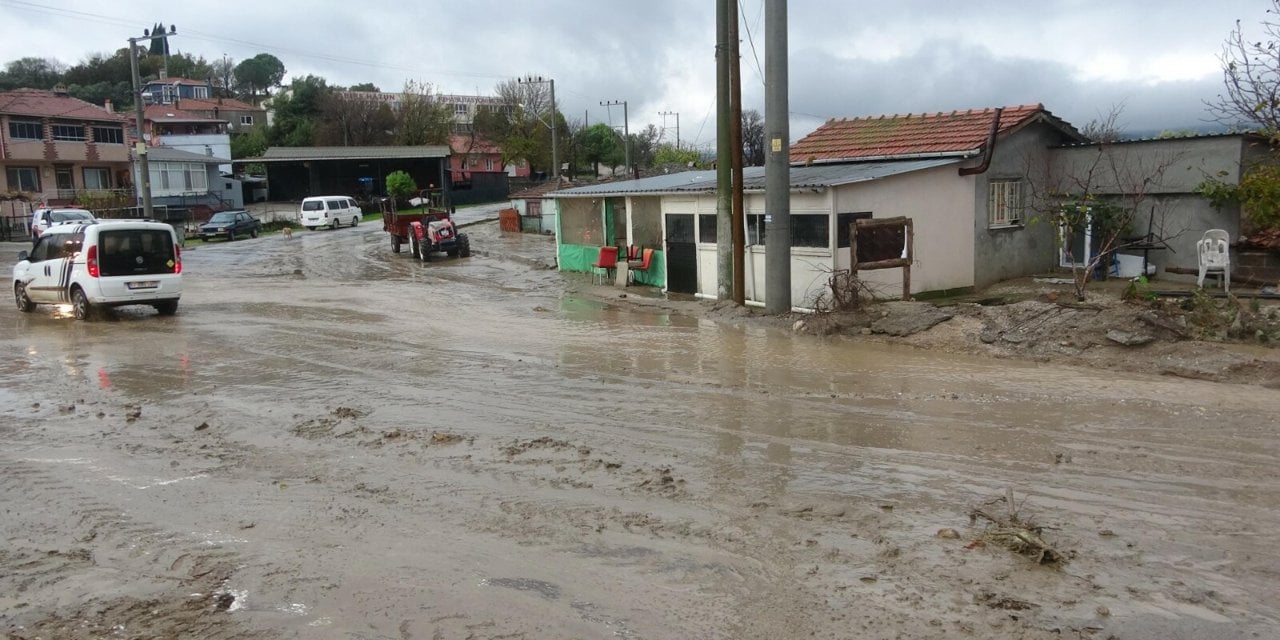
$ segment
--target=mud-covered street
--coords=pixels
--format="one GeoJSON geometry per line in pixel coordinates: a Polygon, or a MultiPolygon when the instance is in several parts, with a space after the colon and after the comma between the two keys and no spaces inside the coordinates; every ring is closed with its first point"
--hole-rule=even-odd
{"type": "MultiPolygon", "coordinates": [[[[535,267],[555,252],[547,237],[499,237],[491,224],[471,227],[476,257],[423,263],[392,253],[385,233],[373,225],[198,246],[183,253],[185,294],[176,318],[135,307],[87,324],[47,307],[23,315],[6,302],[0,316],[0,624],[9,639],[172,638],[585,638],[1274,638],[1280,635],[1280,548],[1279,392],[1260,387],[981,358],[839,338],[825,339],[606,302],[585,294],[590,279],[535,267]],[[1033,523],[1065,561],[1051,567],[993,543],[975,508],[1033,523]]],[[[21,245],[0,247],[6,275],[21,245]]]]}

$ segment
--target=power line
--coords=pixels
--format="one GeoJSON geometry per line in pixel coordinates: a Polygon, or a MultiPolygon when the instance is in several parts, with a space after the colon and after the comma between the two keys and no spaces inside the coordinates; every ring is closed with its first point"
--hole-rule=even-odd
{"type": "MultiPolygon", "coordinates": [[[[758,55],[754,42],[751,29],[744,19],[743,26],[747,33],[749,45],[750,45],[755,63],[757,76],[760,80],[762,86],[766,86],[758,55]]],[[[739,9],[739,13],[745,16],[745,9],[742,5],[742,0],[738,0],[739,9]]],[[[764,0],[761,0],[761,10],[757,17],[757,24],[763,12],[763,4],[764,0]]]]}

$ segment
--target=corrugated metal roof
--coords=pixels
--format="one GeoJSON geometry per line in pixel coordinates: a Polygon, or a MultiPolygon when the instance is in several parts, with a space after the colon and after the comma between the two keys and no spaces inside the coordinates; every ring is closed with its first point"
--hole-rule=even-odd
{"type": "Polygon", "coordinates": [[[449,155],[449,148],[444,145],[424,145],[420,146],[361,146],[339,147],[269,147],[261,158],[238,160],[238,162],[275,162],[321,160],[407,159],[430,158],[443,158],[449,155]]]}
{"type": "Polygon", "coordinates": [[[1059,145],[1052,148],[1072,148],[1098,146],[1103,144],[1110,145],[1128,144],[1150,142],[1171,142],[1238,137],[1243,139],[1247,137],[1265,141],[1265,136],[1252,132],[1217,132],[1215,133],[1195,133],[1188,135],[1179,135],[1167,137],[1149,137],[1115,140],[1104,143],[1091,141],[1059,145]]]}
{"type": "Polygon", "coordinates": [[[151,147],[147,152],[148,158],[152,161],[185,162],[211,164],[228,164],[232,162],[230,159],[219,158],[211,155],[195,153],[167,147],[151,147]]]}
{"type": "MultiPolygon", "coordinates": [[[[960,163],[958,158],[941,158],[935,159],[857,163],[837,165],[821,165],[790,168],[790,189],[824,188],[879,179],[901,174],[960,163]]],[[[605,196],[715,193],[717,185],[716,171],[689,171],[633,180],[608,182],[557,191],[546,197],[590,197],[605,196]]],[[[746,167],[743,172],[743,187],[745,192],[764,192],[766,179],[764,167],[746,167]]]]}

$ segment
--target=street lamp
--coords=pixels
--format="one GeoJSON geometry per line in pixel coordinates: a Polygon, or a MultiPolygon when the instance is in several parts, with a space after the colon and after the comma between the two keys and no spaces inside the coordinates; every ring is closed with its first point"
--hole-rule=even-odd
{"type": "Polygon", "coordinates": [[[558,134],[556,124],[557,119],[556,104],[554,86],[554,79],[530,75],[523,78],[517,78],[517,84],[549,84],[550,88],[551,112],[552,153],[553,177],[559,179],[560,166],[558,160],[558,134]]]}
{"type": "Polygon", "coordinates": [[[134,37],[128,38],[136,115],[137,138],[135,150],[139,161],[139,190],[142,196],[144,218],[149,219],[153,218],[152,196],[146,143],[144,137],[144,123],[145,119],[137,47],[139,41],[151,41],[177,34],[175,25],[170,25],[168,33],[161,31],[153,33],[145,29],[143,37],[134,37]]]}
{"type": "Polygon", "coordinates": [[[624,145],[625,163],[627,168],[627,172],[630,173],[631,169],[629,126],[627,110],[627,101],[620,101],[615,100],[611,101],[601,101],[599,104],[606,107],[621,105],[624,109],[624,145]]]}

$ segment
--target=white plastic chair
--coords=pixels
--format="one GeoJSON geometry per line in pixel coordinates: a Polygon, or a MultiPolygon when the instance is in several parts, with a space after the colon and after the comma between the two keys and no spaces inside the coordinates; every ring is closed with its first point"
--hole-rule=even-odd
{"type": "Polygon", "coordinates": [[[1202,287],[1207,274],[1214,273],[1221,273],[1224,290],[1229,292],[1230,280],[1229,234],[1225,230],[1217,229],[1210,229],[1205,232],[1202,239],[1197,242],[1199,269],[1197,286],[1202,287]]]}

